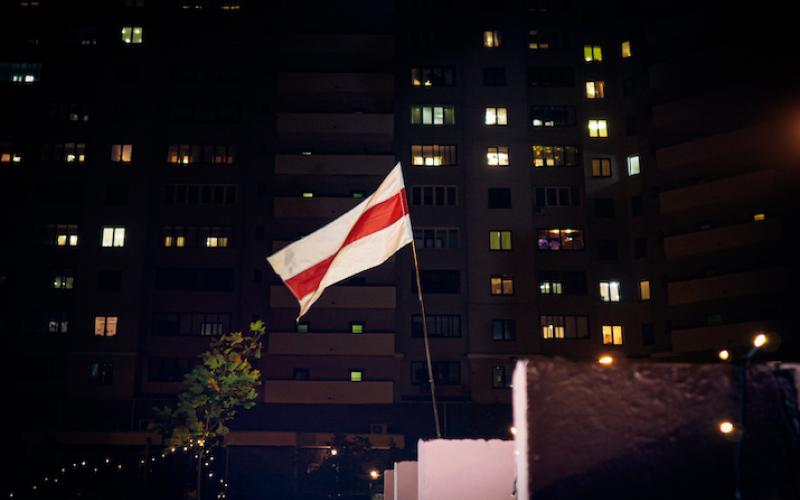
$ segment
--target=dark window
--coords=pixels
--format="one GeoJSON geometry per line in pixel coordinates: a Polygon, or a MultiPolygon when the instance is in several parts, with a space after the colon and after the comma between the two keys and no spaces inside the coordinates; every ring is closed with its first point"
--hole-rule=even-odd
{"type": "Polygon", "coordinates": [[[633,217],[638,217],[643,215],[643,200],[641,196],[633,196],[631,199],[631,212],[633,217]]]}
{"type": "Polygon", "coordinates": [[[647,240],[644,238],[637,238],[634,242],[634,258],[646,258],[648,253],[647,248],[647,240]]]}
{"type": "Polygon", "coordinates": [[[492,68],[483,68],[483,82],[485,86],[506,86],[506,73],[505,68],[499,68],[496,67],[492,68]]]}
{"type": "Polygon", "coordinates": [[[623,79],[622,86],[623,96],[628,97],[636,95],[635,79],[631,77],[623,79]]]}
{"type": "Polygon", "coordinates": [[[643,323],[642,326],[642,344],[646,346],[650,346],[655,344],[654,329],[654,325],[651,323],[643,323]]]}
{"type": "Polygon", "coordinates": [[[508,365],[497,365],[492,368],[492,387],[497,389],[500,388],[507,388],[511,387],[513,368],[508,365]]]}
{"type": "Polygon", "coordinates": [[[122,270],[99,270],[97,276],[97,291],[102,292],[117,292],[121,290],[122,274],[122,270]]]}
{"type": "Polygon", "coordinates": [[[515,321],[510,319],[493,319],[491,325],[492,340],[502,340],[504,341],[515,340],[516,335],[515,321]]]}
{"type": "MultiPolygon", "coordinates": [[[[428,331],[429,337],[461,337],[461,319],[460,315],[427,315],[428,331]]],[[[411,335],[415,338],[423,338],[423,331],[421,315],[413,315],[411,318],[411,335]]]]}
{"type": "Polygon", "coordinates": [[[218,336],[230,332],[230,314],[226,313],[186,313],[167,312],[154,314],[154,321],[153,334],[157,336],[218,336]]]}
{"type": "Polygon", "coordinates": [[[512,207],[511,200],[511,190],[508,188],[488,188],[488,208],[493,209],[507,209],[512,207]]]}
{"type": "Polygon", "coordinates": [[[105,204],[113,206],[126,205],[128,204],[129,191],[127,186],[115,185],[107,186],[105,193],[105,204]]]}
{"type": "Polygon", "coordinates": [[[411,186],[411,204],[415,206],[457,206],[457,190],[456,186],[437,185],[431,186],[411,186]]]}
{"type": "Polygon", "coordinates": [[[558,294],[583,295],[587,294],[586,276],[585,272],[579,271],[557,271],[543,270],[538,273],[538,277],[540,285],[540,293],[547,294],[558,294]],[[542,287],[542,283],[548,283],[548,286],[542,287]],[[552,284],[557,284],[556,288],[552,284]]]}
{"type": "Polygon", "coordinates": [[[529,85],[535,87],[574,87],[575,82],[573,69],[570,67],[530,67],[528,70],[528,77],[529,85]]]}
{"type": "Polygon", "coordinates": [[[598,242],[598,258],[602,260],[616,260],[618,257],[617,243],[615,240],[605,239],[599,239],[598,242]]]}
{"type": "Polygon", "coordinates": [[[594,200],[594,207],[595,215],[599,218],[613,218],[615,215],[615,204],[613,198],[598,198],[594,200]]]}
{"type": "Polygon", "coordinates": [[[156,382],[179,382],[183,380],[185,374],[191,370],[195,363],[195,358],[165,357],[150,357],[148,364],[148,380],[156,382]]]}
{"type": "Polygon", "coordinates": [[[629,136],[636,135],[638,132],[638,121],[636,116],[628,116],[626,120],[626,135],[629,136]]]}
{"type": "Polygon", "coordinates": [[[103,386],[108,386],[112,384],[113,380],[113,364],[106,362],[93,362],[89,364],[88,371],[88,381],[90,385],[103,386]]]}
{"type": "MultiPolygon", "coordinates": [[[[434,380],[437,385],[448,385],[459,384],[461,380],[461,369],[460,362],[456,361],[433,361],[432,366],[433,376],[434,380]]],[[[415,361],[411,363],[411,383],[418,385],[427,385],[429,379],[426,361],[415,361]]]]}
{"type": "Polygon", "coordinates": [[[418,227],[413,230],[415,243],[419,249],[454,249],[459,248],[459,230],[456,228],[422,228],[418,227]]]}
{"type": "Polygon", "coordinates": [[[158,268],[156,271],[156,289],[160,291],[233,291],[233,269],[217,268],[158,268]]]}
{"type": "Polygon", "coordinates": [[[307,368],[293,368],[293,380],[310,380],[310,370],[307,368]]]}
{"type": "Polygon", "coordinates": [[[535,206],[540,207],[561,207],[580,206],[581,202],[579,187],[561,187],[539,187],[535,188],[535,206]]]}
{"type": "MultiPolygon", "coordinates": [[[[422,270],[420,273],[421,282],[422,282],[423,293],[450,293],[448,294],[460,293],[460,272],[457,270],[422,270]]],[[[412,271],[411,276],[412,292],[417,294],[416,276],[412,271]]]]}

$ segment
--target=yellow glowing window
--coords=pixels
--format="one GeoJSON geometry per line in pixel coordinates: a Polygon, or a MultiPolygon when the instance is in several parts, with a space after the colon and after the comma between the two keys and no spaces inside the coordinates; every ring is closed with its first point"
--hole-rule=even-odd
{"type": "Polygon", "coordinates": [[[605,99],[605,81],[587,81],[585,85],[586,89],[586,95],[587,99],[605,99]]]}
{"type": "Polygon", "coordinates": [[[130,163],[132,160],[132,144],[116,144],[112,145],[111,158],[112,162],[126,163],[130,163]]]}
{"type": "Polygon", "coordinates": [[[206,247],[211,248],[221,248],[228,247],[228,243],[229,241],[227,237],[221,236],[210,236],[206,238],[206,247]]]}
{"type": "Polygon", "coordinates": [[[52,286],[56,289],[73,289],[74,283],[74,276],[67,274],[57,274],[53,279],[52,286]]]}
{"type": "Polygon", "coordinates": [[[123,43],[128,44],[141,44],[143,39],[143,28],[140,26],[124,26],[122,29],[122,39],[123,43]]]}
{"type": "Polygon", "coordinates": [[[360,322],[353,322],[355,323],[351,323],[351,333],[356,334],[360,334],[364,333],[365,329],[365,324],[360,322]]]}
{"type": "Polygon", "coordinates": [[[754,213],[753,220],[756,222],[764,221],[766,218],[766,214],[764,213],[756,213],[755,215],[754,213]]]}
{"type": "Polygon", "coordinates": [[[85,143],[64,143],[64,161],[68,163],[74,163],[83,164],[85,161],[85,143]]]}
{"type": "Polygon", "coordinates": [[[507,116],[508,112],[507,108],[503,107],[486,107],[485,110],[485,124],[491,126],[507,126],[507,116]]]}
{"type": "Polygon", "coordinates": [[[486,152],[487,160],[487,164],[490,166],[509,166],[509,150],[507,146],[495,146],[487,148],[487,154],[486,152]]]}
{"type": "Polygon", "coordinates": [[[602,329],[603,345],[623,345],[623,329],[621,325],[602,325],[602,329]]]}
{"type": "Polygon", "coordinates": [[[513,277],[507,276],[495,276],[490,278],[490,295],[513,295],[514,291],[513,282],[513,277]]]}
{"type": "Polygon", "coordinates": [[[483,39],[484,47],[489,48],[495,48],[500,47],[501,43],[501,37],[499,31],[495,30],[488,31],[484,31],[483,35],[483,39]]]}
{"type": "Polygon", "coordinates": [[[611,177],[611,160],[608,158],[592,158],[592,177],[611,177]]]}
{"type": "Polygon", "coordinates": [[[103,227],[102,236],[102,247],[106,248],[119,247],[124,247],[125,235],[125,227],[103,227]]]}
{"type": "Polygon", "coordinates": [[[302,198],[306,199],[310,199],[314,198],[314,193],[312,192],[303,192],[302,194],[302,198]]]}
{"type": "Polygon", "coordinates": [[[228,3],[224,3],[220,6],[221,10],[226,11],[238,11],[242,8],[241,7],[239,3],[235,3],[227,2],[228,3]]]}
{"type": "Polygon", "coordinates": [[[412,165],[417,166],[433,167],[449,165],[456,165],[456,145],[435,145],[412,145],[411,149],[412,165]]]}
{"type": "Polygon", "coordinates": [[[353,382],[360,382],[364,380],[364,374],[363,370],[356,370],[352,369],[349,371],[350,375],[350,381],[353,382]]]}
{"type": "Polygon", "coordinates": [[[601,62],[603,59],[602,53],[602,49],[600,45],[592,45],[588,44],[584,46],[584,58],[585,62],[601,62]]]}
{"type": "Polygon", "coordinates": [[[558,295],[563,294],[563,283],[559,281],[539,281],[539,288],[540,294],[545,295],[558,295]]]}
{"type": "Polygon", "coordinates": [[[117,334],[118,316],[95,316],[95,324],[94,335],[102,337],[111,337],[117,334]]]}
{"type": "Polygon", "coordinates": [[[651,297],[650,292],[650,280],[641,280],[639,283],[640,300],[645,301],[650,300],[651,297]]]}
{"type": "Polygon", "coordinates": [[[505,251],[512,250],[512,235],[511,231],[489,231],[489,244],[490,250],[501,250],[505,251]]]}
{"type": "Polygon", "coordinates": [[[621,44],[621,56],[623,59],[632,57],[631,45],[631,41],[623,41],[621,44]]]}
{"type": "Polygon", "coordinates": [[[588,121],[589,136],[595,138],[604,138],[608,137],[608,125],[607,120],[603,119],[593,119],[588,121]]]}
{"type": "Polygon", "coordinates": [[[528,48],[534,50],[542,50],[550,48],[550,43],[548,39],[542,35],[536,30],[530,30],[529,35],[528,48]]]}

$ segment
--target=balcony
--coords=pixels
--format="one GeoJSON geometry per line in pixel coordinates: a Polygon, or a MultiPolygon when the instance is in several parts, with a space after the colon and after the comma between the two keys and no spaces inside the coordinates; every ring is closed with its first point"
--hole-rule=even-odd
{"type": "MultiPolygon", "coordinates": [[[[317,309],[327,308],[338,309],[394,309],[396,305],[396,288],[392,286],[335,286],[326,290],[313,307],[317,309]]],[[[274,308],[289,308],[296,309],[298,304],[295,298],[283,284],[272,286],[270,290],[270,306],[274,308]]]]}
{"type": "Polygon", "coordinates": [[[265,403],[300,404],[390,404],[394,402],[393,381],[364,381],[360,382],[340,381],[286,380],[267,380],[264,384],[265,403]]]}
{"type": "Polygon", "coordinates": [[[338,34],[325,34],[319,35],[296,34],[292,35],[282,35],[279,41],[281,51],[287,55],[301,57],[316,56],[320,58],[336,58],[349,57],[357,59],[367,59],[371,61],[391,61],[394,55],[394,44],[393,37],[388,35],[379,35],[357,34],[352,35],[338,34]]]}
{"type": "Polygon", "coordinates": [[[276,197],[274,200],[274,214],[275,218],[302,218],[333,219],[343,214],[358,204],[362,199],[350,197],[316,197],[312,198],[292,197],[276,197]]]}
{"type": "Polygon", "coordinates": [[[269,333],[268,355],[336,355],[375,356],[393,356],[395,352],[395,335],[391,333],[384,334],[318,333],[269,333]]]}
{"type": "Polygon", "coordinates": [[[765,170],[695,185],[688,186],[667,191],[660,193],[660,207],[662,213],[685,211],[704,206],[725,204],[735,202],[740,202],[744,199],[753,199],[763,197],[775,192],[777,180],[775,172],[765,170]]]}
{"type": "Polygon", "coordinates": [[[279,77],[279,91],[281,95],[312,94],[375,94],[392,96],[394,88],[394,76],[390,74],[348,73],[282,73],[279,77]]]}
{"type": "Polygon", "coordinates": [[[659,170],[723,161],[727,159],[736,159],[757,149],[760,142],[760,130],[753,128],[747,128],[728,133],[715,135],[689,142],[682,143],[656,150],[656,160],[659,170]]]}
{"type": "Polygon", "coordinates": [[[395,157],[391,155],[298,155],[280,154],[275,156],[275,174],[280,175],[364,175],[385,176],[395,163],[395,157]]]}
{"type": "Polygon", "coordinates": [[[695,327],[697,328],[674,329],[671,334],[673,352],[710,351],[716,351],[724,347],[741,347],[751,345],[753,337],[757,332],[772,331],[768,322],[747,322],[724,325],[695,327]]]}
{"type": "Polygon", "coordinates": [[[664,240],[664,251],[667,259],[677,259],[698,254],[718,252],[778,240],[780,236],[780,227],[778,222],[768,220],[761,222],[754,222],[724,227],[667,237],[664,240]]]}
{"type": "Polygon", "coordinates": [[[321,147],[336,147],[340,142],[351,143],[347,145],[361,149],[364,145],[390,147],[392,143],[394,131],[394,115],[390,113],[280,113],[277,118],[277,131],[283,142],[291,144],[297,142],[298,146],[307,145],[321,147]]]}
{"type": "Polygon", "coordinates": [[[769,269],[745,272],[670,283],[668,287],[669,305],[676,305],[707,301],[728,299],[734,297],[768,293],[779,291],[784,288],[787,280],[787,270],[782,268],[769,269]]]}

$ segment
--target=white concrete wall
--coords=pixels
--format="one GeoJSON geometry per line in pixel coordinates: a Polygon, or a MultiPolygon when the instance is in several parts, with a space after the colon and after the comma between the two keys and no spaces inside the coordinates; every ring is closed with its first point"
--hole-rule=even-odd
{"type": "MultiPolygon", "coordinates": [[[[451,440],[439,439],[418,442],[419,500],[514,500],[515,458],[513,441],[493,440],[451,440]]],[[[397,496],[395,500],[408,500],[397,496]]]]}
{"type": "Polygon", "coordinates": [[[418,500],[418,463],[413,461],[405,461],[403,462],[396,462],[394,468],[394,500],[418,500]]]}
{"type": "Polygon", "coordinates": [[[384,490],[384,500],[395,500],[394,489],[394,470],[387,469],[383,472],[384,490]]]}

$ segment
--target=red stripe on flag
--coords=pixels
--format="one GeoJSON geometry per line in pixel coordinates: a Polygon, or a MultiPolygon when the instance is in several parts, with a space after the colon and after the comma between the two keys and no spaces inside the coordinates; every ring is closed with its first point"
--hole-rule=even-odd
{"type": "Polygon", "coordinates": [[[317,289],[335,257],[345,246],[388,227],[395,223],[408,213],[405,196],[405,189],[401,189],[398,194],[371,207],[362,214],[353,226],[345,240],[335,254],[313,265],[285,281],[287,286],[298,300],[317,289]]]}

